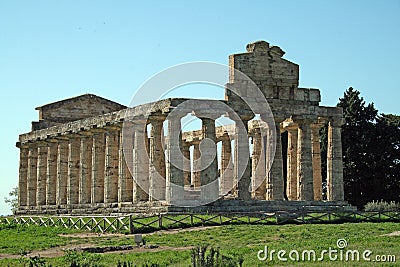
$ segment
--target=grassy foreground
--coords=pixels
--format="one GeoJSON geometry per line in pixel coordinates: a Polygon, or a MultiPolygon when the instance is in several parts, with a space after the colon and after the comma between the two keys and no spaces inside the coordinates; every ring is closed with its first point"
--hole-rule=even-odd
{"type": "Polygon", "coordinates": [[[73,261],[77,262],[84,266],[117,266],[118,261],[132,263],[134,267],[155,264],[159,266],[191,266],[191,248],[198,245],[208,244],[219,249],[221,254],[235,258],[244,258],[243,266],[377,266],[398,266],[400,259],[400,235],[386,235],[400,230],[400,223],[354,223],[336,224],[284,225],[227,225],[189,231],[158,232],[144,237],[148,244],[161,246],[154,250],[149,249],[130,253],[97,254],[91,253],[70,253],[54,258],[47,258],[33,259],[22,255],[35,251],[42,251],[63,246],[99,246],[134,245],[133,236],[93,235],[76,237],[68,234],[81,232],[75,230],[56,228],[47,228],[34,226],[0,225],[0,266],[29,266],[29,263],[38,266],[70,266],[73,261]],[[338,259],[330,262],[328,254],[324,255],[324,261],[308,261],[306,256],[302,261],[302,252],[312,250],[316,251],[316,259],[320,258],[322,250],[329,250],[329,248],[337,250],[338,259]],[[360,261],[344,261],[347,250],[358,250],[360,254],[360,261]],[[389,263],[374,262],[376,255],[395,255],[397,261],[389,263]],[[289,254],[292,249],[300,253],[299,261],[290,260],[289,254]],[[348,245],[342,249],[337,248],[337,239],[345,239],[348,245]],[[370,262],[363,260],[361,255],[367,249],[371,251],[370,262]],[[285,250],[286,254],[281,257],[289,259],[285,261],[278,260],[277,254],[279,250],[285,250]],[[262,261],[258,259],[257,254],[263,258],[265,252],[257,253],[261,250],[265,250],[267,245],[268,258],[262,261]],[[271,261],[269,257],[271,250],[275,250],[271,261]],[[343,261],[339,259],[340,253],[343,253],[343,261]]]}

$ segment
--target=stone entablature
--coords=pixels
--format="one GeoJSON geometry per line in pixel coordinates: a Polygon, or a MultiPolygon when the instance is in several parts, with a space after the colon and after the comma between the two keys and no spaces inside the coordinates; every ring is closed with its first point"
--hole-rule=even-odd
{"type": "MultiPolygon", "coordinates": [[[[132,212],[143,207],[184,206],[188,203],[201,205],[220,198],[225,199],[269,201],[322,201],[321,157],[319,139],[319,128],[328,123],[327,188],[327,200],[343,204],[343,173],[340,129],[343,120],[341,108],[319,106],[320,94],[318,89],[298,88],[298,65],[281,58],[284,52],[279,48],[262,41],[248,45],[248,53],[230,55],[230,66],[242,71],[256,83],[267,100],[273,115],[272,121],[262,117],[262,110],[252,110],[227,89],[225,100],[208,100],[171,98],[130,108],[90,95],[90,99],[101,102],[106,106],[93,111],[93,117],[83,113],[81,120],[71,115],[71,122],[54,121],[54,126],[20,135],[16,146],[20,148],[19,199],[19,212],[49,212],[53,213],[78,212],[132,212]],[[191,113],[202,121],[202,130],[181,133],[181,118],[191,113]],[[215,120],[222,116],[229,117],[235,124],[217,127],[215,120]],[[282,151],[280,133],[288,131],[288,151],[282,151]],[[282,153],[287,153],[287,174],[284,178],[282,153]],[[221,142],[219,169],[216,151],[218,142],[221,142]],[[182,103],[193,103],[171,116],[182,103]],[[220,108],[221,104],[229,106],[237,115],[220,108]],[[116,110],[110,113],[97,115],[108,108],[116,110]],[[259,111],[261,119],[252,119],[259,111]],[[168,132],[164,136],[164,126],[168,132]],[[251,151],[248,145],[251,138],[251,151]]],[[[40,107],[41,126],[50,126],[46,122],[58,117],[53,112],[60,108],[64,115],[77,98],[85,102],[88,95],[40,107]]],[[[231,88],[247,101],[260,109],[259,100],[252,91],[243,86],[242,81],[231,72],[227,88],[231,88]]],[[[80,108],[71,110],[73,115],[80,108]]]]}

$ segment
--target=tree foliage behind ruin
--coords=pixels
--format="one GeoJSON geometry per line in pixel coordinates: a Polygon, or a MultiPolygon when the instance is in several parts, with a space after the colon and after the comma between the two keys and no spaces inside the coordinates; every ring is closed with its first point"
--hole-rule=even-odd
{"type": "MultiPolygon", "coordinates": [[[[343,157],[345,199],[350,203],[361,208],[367,203],[375,200],[398,201],[400,198],[400,116],[391,114],[379,114],[373,103],[366,104],[360,92],[350,87],[339,100],[337,106],[343,108],[345,123],[342,127],[342,135],[343,157]]],[[[321,148],[322,153],[326,155],[326,146],[327,138],[326,134],[321,134],[322,144],[321,148]]],[[[321,169],[326,173],[326,159],[321,169]]],[[[322,133],[327,132],[323,128],[322,133]]]]}

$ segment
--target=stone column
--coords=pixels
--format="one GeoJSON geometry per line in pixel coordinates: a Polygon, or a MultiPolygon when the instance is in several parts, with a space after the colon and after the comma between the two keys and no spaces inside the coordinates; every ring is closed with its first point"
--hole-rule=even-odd
{"type": "Polygon", "coordinates": [[[275,126],[276,136],[273,136],[273,132],[272,128],[268,129],[268,139],[269,143],[268,151],[272,150],[275,142],[275,153],[271,167],[267,174],[266,189],[266,200],[284,200],[284,189],[283,166],[282,152],[281,137],[281,128],[280,124],[284,120],[279,118],[275,118],[275,126]]]}
{"type": "Polygon", "coordinates": [[[209,201],[212,200],[217,200],[219,197],[218,172],[218,164],[216,152],[217,152],[216,141],[215,123],[215,119],[203,117],[204,118],[200,118],[202,121],[202,125],[201,162],[201,193],[201,200],[209,201]]]}
{"type": "Polygon", "coordinates": [[[105,164],[105,129],[99,128],[94,128],[90,130],[93,134],[92,161],[92,167],[91,202],[92,204],[99,203],[104,203],[104,186],[105,164]]]}
{"type": "MultiPolygon", "coordinates": [[[[120,131],[119,154],[119,158],[118,193],[118,203],[127,203],[133,201],[133,188],[132,184],[133,180],[129,169],[128,164],[133,164],[133,127],[128,127],[130,129],[124,129],[120,131]],[[127,162],[129,159],[131,162],[127,162]]],[[[129,124],[131,126],[133,125],[130,122],[129,124]]]]}
{"type": "Polygon", "coordinates": [[[322,200],[322,183],[321,162],[320,142],[319,133],[320,128],[324,125],[320,124],[311,124],[311,133],[312,151],[313,179],[313,183],[314,199],[317,200],[322,200]]]}
{"type": "Polygon", "coordinates": [[[28,159],[29,149],[27,145],[23,144],[17,143],[17,146],[20,150],[19,172],[18,194],[18,203],[19,207],[26,206],[27,206],[27,196],[28,174],[28,159]]]}
{"type": "Polygon", "coordinates": [[[184,173],[184,185],[186,186],[190,186],[191,184],[191,169],[190,144],[184,141],[183,142],[182,149],[182,153],[184,157],[183,163],[184,173]]]}
{"type": "Polygon", "coordinates": [[[201,185],[201,161],[200,144],[200,140],[194,140],[193,143],[193,169],[192,180],[192,184],[195,188],[199,188],[201,185]]]}
{"type": "Polygon", "coordinates": [[[297,200],[298,196],[297,190],[298,186],[297,175],[297,156],[298,150],[297,152],[298,140],[298,125],[292,122],[288,123],[284,122],[284,128],[288,133],[288,140],[287,163],[287,194],[288,200],[297,200]]]}
{"type": "Polygon", "coordinates": [[[299,186],[298,191],[298,200],[305,200],[309,201],[314,199],[313,189],[313,176],[312,157],[311,134],[310,121],[306,120],[299,120],[298,136],[297,163],[298,165],[297,170],[297,174],[299,186]]]}
{"type": "Polygon", "coordinates": [[[91,132],[81,132],[82,135],[80,147],[80,165],[79,188],[79,204],[86,204],[91,203],[91,196],[92,174],[92,154],[93,140],[91,132]]]}
{"type": "Polygon", "coordinates": [[[344,200],[343,174],[342,148],[341,137],[341,128],[342,122],[340,121],[338,122],[333,120],[329,122],[328,131],[328,136],[327,159],[327,199],[330,201],[337,201],[344,200]]]}
{"type": "Polygon", "coordinates": [[[238,199],[245,200],[251,199],[251,168],[249,147],[248,130],[248,121],[252,118],[241,118],[241,122],[236,122],[236,130],[237,136],[235,140],[235,176],[237,180],[237,194],[238,199]],[[238,125],[243,122],[244,129],[238,125]]]}
{"type": "Polygon", "coordinates": [[[57,157],[57,163],[56,198],[56,205],[63,205],[67,204],[67,191],[68,171],[69,145],[68,139],[65,137],[58,137],[59,144],[58,142],[57,157]]]}
{"type": "Polygon", "coordinates": [[[252,197],[261,200],[265,200],[266,196],[266,192],[265,169],[265,157],[264,150],[263,139],[261,135],[261,129],[257,127],[254,131],[252,139],[253,140],[252,163],[252,197]]]}
{"type": "Polygon", "coordinates": [[[54,205],[56,204],[56,200],[57,178],[57,167],[58,145],[58,141],[55,139],[48,139],[47,165],[47,169],[46,190],[46,205],[54,205]]]}
{"type": "Polygon", "coordinates": [[[149,118],[152,126],[150,136],[150,170],[149,168],[150,182],[149,195],[150,201],[165,200],[166,184],[166,176],[165,161],[164,148],[162,144],[162,135],[164,135],[163,128],[163,123],[165,119],[165,116],[152,116],[149,118]]]}
{"type": "Polygon", "coordinates": [[[28,178],[27,183],[27,206],[31,207],[35,207],[36,206],[36,202],[37,180],[37,169],[38,153],[38,149],[36,144],[34,143],[29,143],[28,146],[29,146],[28,157],[28,167],[27,174],[28,178]]]}
{"type": "Polygon", "coordinates": [[[133,173],[132,173],[134,181],[133,184],[133,202],[145,201],[149,201],[149,197],[148,193],[150,184],[149,183],[149,165],[148,144],[148,140],[146,127],[146,123],[143,121],[136,121],[133,126],[134,128],[134,132],[133,169],[133,173]]]}
{"type": "Polygon", "coordinates": [[[183,161],[183,155],[181,149],[182,145],[181,128],[181,117],[174,115],[176,116],[168,116],[168,133],[167,144],[166,175],[166,199],[167,203],[175,205],[184,200],[184,184],[183,161]]]}
{"type": "Polygon", "coordinates": [[[234,189],[233,168],[232,150],[231,145],[231,141],[228,134],[224,134],[222,138],[221,155],[221,177],[220,186],[221,186],[220,190],[222,195],[226,195],[234,189]]]}
{"type": "Polygon", "coordinates": [[[37,206],[41,206],[46,205],[46,190],[47,168],[47,155],[48,149],[47,142],[43,141],[39,141],[37,142],[38,146],[38,150],[37,171],[37,183],[36,200],[36,204],[37,206]]]}
{"type": "Polygon", "coordinates": [[[118,203],[118,181],[119,147],[119,127],[113,126],[108,126],[106,134],[105,166],[104,189],[104,199],[105,203],[118,203]]]}
{"type": "Polygon", "coordinates": [[[68,169],[67,192],[67,204],[70,205],[79,204],[79,187],[80,165],[80,136],[76,134],[71,134],[67,137],[69,137],[69,146],[68,165],[68,169]]]}

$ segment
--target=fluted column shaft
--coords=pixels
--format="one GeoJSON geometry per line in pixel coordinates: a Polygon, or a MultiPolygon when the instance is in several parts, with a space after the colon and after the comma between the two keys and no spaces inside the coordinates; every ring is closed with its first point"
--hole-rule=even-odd
{"type": "Polygon", "coordinates": [[[92,129],[93,135],[92,160],[92,170],[91,193],[91,203],[104,203],[104,187],[105,165],[105,129],[92,129]]]}
{"type": "Polygon", "coordinates": [[[36,200],[36,204],[37,206],[41,206],[46,204],[46,190],[47,168],[47,159],[48,147],[46,142],[39,141],[38,144],[38,150],[37,171],[37,183],[36,200]]]}
{"type": "Polygon", "coordinates": [[[57,165],[58,147],[57,140],[52,139],[48,141],[47,163],[47,169],[46,190],[46,205],[54,205],[56,204],[56,200],[57,178],[57,165]]]}
{"type": "Polygon", "coordinates": [[[133,168],[133,180],[134,178],[133,187],[133,194],[134,202],[145,201],[149,200],[149,195],[148,195],[150,183],[149,182],[149,166],[148,145],[148,140],[146,128],[146,124],[144,123],[137,123],[133,125],[134,129],[134,133],[133,168]]]}
{"type": "Polygon", "coordinates": [[[328,136],[327,159],[327,199],[331,201],[335,201],[344,200],[343,172],[342,150],[341,135],[341,124],[330,121],[328,128],[328,136]]]}
{"type": "Polygon", "coordinates": [[[256,128],[252,138],[253,142],[252,161],[252,197],[256,199],[264,200],[266,198],[265,167],[265,155],[263,152],[264,148],[263,147],[263,139],[261,135],[261,130],[256,128]]]}
{"type": "Polygon", "coordinates": [[[210,140],[206,142],[202,142],[201,168],[201,179],[200,177],[202,187],[201,190],[201,200],[214,200],[218,199],[219,194],[218,177],[218,164],[216,152],[217,150],[216,143],[215,120],[210,118],[201,118],[202,122],[202,140],[208,139],[210,140]]]}
{"type": "Polygon", "coordinates": [[[151,201],[165,200],[166,184],[166,175],[165,162],[164,147],[162,144],[163,127],[164,117],[158,118],[150,118],[151,123],[150,146],[150,188],[149,197],[151,201]]]}
{"type": "Polygon", "coordinates": [[[106,134],[106,150],[105,167],[104,190],[104,199],[105,203],[114,203],[118,202],[118,175],[119,153],[118,149],[119,147],[119,128],[115,127],[108,127],[106,134]]]}
{"type": "Polygon", "coordinates": [[[190,144],[187,144],[189,143],[183,141],[182,149],[182,153],[184,157],[183,161],[184,175],[184,185],[186,186],[190,186],[191,184],[191,170],[190,151],[190,144]]]}
{"type": "Polygon", "coordinates": [[[251,199],[251,174],[250,153],[249,149],[248,128],[248,120],[242,119],[242,122],[236,122],[236,128],[237,136],[235,140],[235,176],[237,180],[237,195],[238,199],[245,200],[251,199]],[[242,123],[244,127],[240,127],[239,123],[242,123]]]}
{"type": "Polygon", "coordinates": [[[128,131],[122,130],[120,131],[119,154],[119,163],[118,196],[118,202],[121,203],[128,202],[132,202],[133,198],[133,189],[132,184],[133,180],[129,169],[128,164],[132,164],[133,150],[133,129],[131,126],[128,131]],[[131,159],[131,162],[126,162],[131,159]]]}
{"type": "Polygon", "coordinates": [[[220,186],[221,186],[220,190],[222,195],[226,195],[227,194],[232,190],[233,190],[234,185],[233,172],[233,168],[232,151],[231,144],[228,134],[224,135],[224,136],[222,140],[221,155],[221,177],[220,186]]]}
{"type": "Polygon", "coordinates": [[[181,149],[182,145],[181,132],[181,117],[171,116],[168,119],[168,126],[167,151],[166,170],[166,201],[171,204],[178,204],[175,202],[184,200],[184,184],[183,161],[183,155],[181,149]]]}
{"type": "Polygon", "coordinates": [[[201,185],[201,157],[200,146],[200,142],[201,141],[197,140],[193,142],[193,167],[192,180],[192,184],[195,188],[199,188],[201,185]]]}
{"type": "Polygon", "coordinates": [[[298,152],[297,156],[298,164],[297,171],[299,187],[298,190],[298,200],[313,200],[314,198],[313,178],[312,157],[311,134],[310,122],[306,121],[299,121],[298,138],[298,152]]]}
{"type": "Polygon", "coordinates": [[[297,200],[298,197],[297,192],[298,185],[297,176],[297,151],[298,135],[298,131],[297,127],[292,127],[294,128],[284,128],[287,130],[288,134],[288,140],[287,163],[287,194],[288,200],[297,200]]]}
{"type": "Polygon", "coordinates": [[[36,206],[36,202],[37,180],[37,169],[38,153],[38,149],[36,145],[34,144],[29,144],[28,161],[28,169],[27,173],[28,178],[27,185],[27,206],[33,207],[36,206]]]}
{"type": "Polygon", "coordinates": [[[56,198],[56,204],[59,205],[63,205],[67,204],[67,190],[68,172],[69,166],[68,168],[69,148],[69,144],[67,139],[59,139],[59,142],[57,152],[57,163],[56,198]]]}
{"type": "Polygon", "coordinates": [[[79,204],[86,204],[91,203],[91,196],[92,174],[92,155],[93,139],[90,132],[84,132],[81,139],[80,152],[80,164],[79,191],[79,204]]]}
{"type": "Polygon", "coordinates": [[[322,126],[323,125],[317,124],[311,124],[311,133],[312,151],[312,155],[313,177],[313,183],[314,199],[317,200],[322,200],[322,183],[321,162],[320,141],[319,135],[319,131],[322,126]]]}
{"type": "Polygon", "coordinates": [[[275,119],[275,128],[276,136],[273,136],[273,130],[271,129],[268,130],[269,151],[273,150],[274,143],[275,141],[275,153],[271,167],[267,174],[266,197],[267,200],[284,200],[284,189],[283,166],[282,150],[281,139],[281,130],[280,124],[284,119],[275,119]]]}
{"type": "Polygon", "coordinates": [[[18,193],[18,204],[20,207],[23,206],[27,206],[27,196],[28,176],[28,158],[29,150],[27,145],[19,145],[20,153],[19,168],[19,172],[18,193]]]}
{"type": "Polygon", "coordinates": [[[69,141],[68,169],[67,195],[67,205],[79,204],[79,187],[80,165],[80,136],[76,135],[71,135],[69,141]]]}

